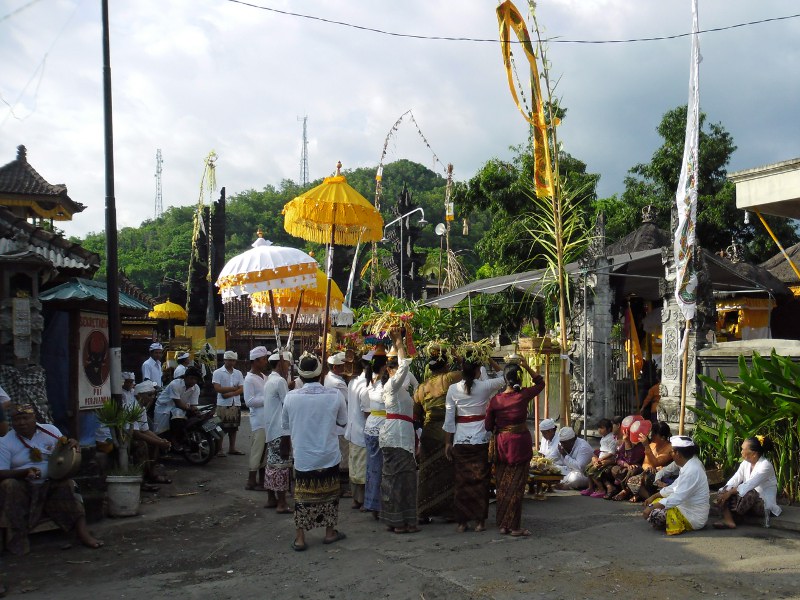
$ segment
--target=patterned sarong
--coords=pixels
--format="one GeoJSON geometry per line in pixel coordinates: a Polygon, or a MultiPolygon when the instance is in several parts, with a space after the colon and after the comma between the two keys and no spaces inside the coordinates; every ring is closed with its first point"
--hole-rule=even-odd
{"type": "Polygon", "coordinates": [[[296,528],[308,530],[318,527],[335,527],[338,521],[339,489],[339,468],[337,464],[330,468],[311,471],[294,471],[295,482],[294,499],[295,497],[294,518],[296,528]]]}
{"type": "Polygon", "coordinates": [[[36,526],[42,519],[42,515],[49,517],[64,531],[70,531],[79,519],[85,515],[83,505],[74,493],[74,482],[70,480],[57,481],[47,480],[40,484],[34,484],[26,481],[14,479],[5,479],[0,482],[0,528],[9,529],[10,537],[7,547],[11,553],[19,555],[25,554],[29,551],[28,540],[28,531],[36,526]]]}
{"type": "MultiPolygon", "coordinates": [[[[656,529],[665,530],[668,535],[676,535],[693,530],[692,526],[676,506],[671,508],[658,508],[652,510],[647,520],[656,529]]],[[[658,502],[658,497],[654,502],[658,502]]]]}
{"type": "Polygon", "coordinates": [[[364,508],[371,511],[381,511],[381,482],[383,463],[383,455],[380,448],[378,436],[365,435],[367,457],[366,466],[364,508]]]}
{"type": "Polygon", "coordinates": [[[485,520],[488,516],[490,472],[490,466],[488,462],[488,444],[473,445],[469,444],[456,444],[452,449],[455,479],[454,500],[455,517],[459,523],[464,523],[470,520],[485,520]]]}
{"type": "Polygon", "coordinates": [[[734,520],[738,523],[742,521],[744,516],[750,514],[760,517],[764,517],[764,503],[757,491],[754,489],[747,492],[744,496],[740,496],[738,493],[734,493],[728,500],[727,505],[733,514],[734,520]]]}
{"type": "Polygon", "coordinates": [[[431,434],[430,429],[437,428],[441,431],[442,423],[437,421],[424,425],[420,441],[419,470],[418,511],[420,518],[440,516],[449,518],[453,516],[454,472],[453,464],[446,458],[444,450],[444,441],[441,436],[431,434]]]}
{"type": "Polygon", "coordinates": [[[495,465],[496,469],[497,501],[496,510],[496,522],[498,527],[518,531],[521,527],[522,502],[529,475],[529,464],[509,465],[499,462],[495,465]]]}
{"type": "Polygon", "coordinates": [[[383,464],[381,486],[381,499],[382,507],[379,518],[390,527],[417,526],[417,485],[416,464],[413,453],[400,448],[382,448],[383,458],[383,464]]]}
{"type": "Polygon", "coordinates": [[[291,474],[293,463],[291,456],[287,459],[282,458],[280,454],[281,438],[277,438],[266,444],[266,465],[264,479],[264,489],[276,492],[282,492],[289,491],[291,480],[291,474]]]}
{"type": "Polygon", "coordinates": [[[655,473],[649,471],[645,471],[637,475],[632,476],[627,480],[626,485],[627,487],[634,496],[639,496],[643,498],[647,498],[651,495],[654,488],[655,473]]]}

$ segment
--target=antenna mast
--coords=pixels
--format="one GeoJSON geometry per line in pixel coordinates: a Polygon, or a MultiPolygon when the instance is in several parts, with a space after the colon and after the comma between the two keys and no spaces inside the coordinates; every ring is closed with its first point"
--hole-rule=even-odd
{"type": "MultiPolygon", "coordinates": [[[[303,127],[302,142],[300,165],[300,178],[299,182],[301,186],[306,186],[309,182],[308,150],[307,127],[307,115],[302,118],[303,127]]],[[[301,120],[299,116],[297,120],[301,120]]]]}
{"type": "Polygon", "coordinates": [[[161,149],[157,149],[156,158],[156,169],[155,176],[156,182],[155,205],[155,209],[154,214],[155,218],[159,218],[163,213],[162,190],[162,165],[163,163],[161,149]]]}

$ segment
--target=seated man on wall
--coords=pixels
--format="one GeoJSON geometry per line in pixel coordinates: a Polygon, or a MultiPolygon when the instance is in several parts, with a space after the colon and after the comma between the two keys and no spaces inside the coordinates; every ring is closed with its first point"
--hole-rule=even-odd
{"type": "Polygon", "coordinates": [[[74,440],[66,440],[53,424],[37,424],[33,405],[11,406],[11,431],[0,440],[0,527],[11,530],[11,538],[8,544],[9,551],[15,554],[23,554],[28,552],[28,530],[40,521],[42,515],[46,515],[65,531],[74,530],[82,544],[90,548],[100,548],[104,543],[92,536],[87,527],[83,505],[74,492],[73,480],[54,481],[48,479],[48,459],[62,439],[69,445],[77,448],[78,442],[74,440]]]}

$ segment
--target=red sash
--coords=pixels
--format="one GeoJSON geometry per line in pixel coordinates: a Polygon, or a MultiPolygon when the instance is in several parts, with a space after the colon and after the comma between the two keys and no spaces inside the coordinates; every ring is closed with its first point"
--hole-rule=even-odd
{"type": "Polygon", "coordinates": [[[485,419],[485,415],[473,415],[469,416],[456,416],[456,423],[468,423],[482,421],[485,419]]]}
{"type": "Polygon", "coordinates": [[[412,417],[397,413],[386,413],[386,419],[388,420],[392,419],[401,420],[411,423],[413,423],[413,419],[412,417]]]}

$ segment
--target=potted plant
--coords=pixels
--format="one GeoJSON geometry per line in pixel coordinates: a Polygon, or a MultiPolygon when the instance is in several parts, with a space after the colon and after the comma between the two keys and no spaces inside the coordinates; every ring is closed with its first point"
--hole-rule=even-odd
{"type": "Polygon", "coordinates": [[[114,517],[133,516],[137,514],[139,509],[142,477],[142,467],[130,464],[130,448],[134,423],[140,419],[144,410],[138,403],[130,405],[119,403],[112,399],[108,399],[96,413],[101,424],[109,428],[112,442],[114,446],[116,459],[115,466],[106,477],[108,506],[109,515],[114,517]]]}

